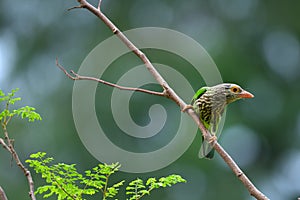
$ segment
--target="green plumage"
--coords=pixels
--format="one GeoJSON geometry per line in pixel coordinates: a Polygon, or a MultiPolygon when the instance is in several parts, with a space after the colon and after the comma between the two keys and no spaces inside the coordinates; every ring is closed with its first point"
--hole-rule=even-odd
{"type": "MultiPolygon", "coordinates": [[[[203,87],[198,90],[195,94],[192,100],[191,104],[194,110],[198,114],[199,118],[206,128],[212,134],[216,136],[217,135],[218,127],[221,118],[226,106],[230,103],[242,98],[252,98],[253,96],[252,94],[244,90],[239,86],[235,84],[229,83],[225,83],[210,87],[203,87]]],[[[202,138],[202,145],[199,153],[201,157],[212,158],[214,155],[214,151],[209,143],[202,138]]]]}

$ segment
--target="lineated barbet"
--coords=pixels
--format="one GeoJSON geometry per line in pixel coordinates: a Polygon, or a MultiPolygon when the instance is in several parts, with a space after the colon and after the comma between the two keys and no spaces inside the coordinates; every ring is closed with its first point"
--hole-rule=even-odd
{"type": "MultiPolygon", "coordinates": [[[[244,98],[252,98],[255,96],[243,89],[238,85],[231,83],[223,83],[210,87],[203,87],[198,90],[193,97],[191,104],[191,106],[199,117],[199,118],[208,131],[213,135],[214,139],[216,139],[218,128],[219,123],[225,108],[229,104],[237,100],[244,98]]],[[[214,150],[208,141],[204,140],[202,135],[202,145],[199,154],[200,158],[205,157],[211,159],[214,155],[214,150]]]]}

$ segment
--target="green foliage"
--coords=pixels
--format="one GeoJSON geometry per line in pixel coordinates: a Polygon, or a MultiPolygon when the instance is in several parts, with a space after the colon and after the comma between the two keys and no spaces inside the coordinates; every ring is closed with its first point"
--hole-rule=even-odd
{"type": "Polygon", "coordinates": [[[54,194],[58,195],[58,199],[84,199],[82,195],[93,195],[101,191],[103,194],[103,199],[106,199],[106,197],[113,197],[118,194],[118,189],[123,183],[123,181],[117,183],[110,187],[108,187],[108,177],[117,171],[120,166],[118,163],[110,165],[99,165],[90,170],[85,171],[85,177],[77,171],[75,164],[69,164],[59,163],[54,165],[50,165],[54,158],[45,158],[46,153],[39,152],[30,156],[31,159],[26,160],[30,167],[33,167],[36,173],[41,173],[43,177],[49,185],[42,186],[37,189],[36,193],[44,194],[44,198],[50,197],[54,194]]]}
{"type": "Polygon", "coordinates": [[[92,169],[93,170],[89,170],[85,171],[85,176],[90,178],[89,179],[85,179],[81,182],[87,185],[88,186],[93,187],[99,190],[103,193],[103,199],[115,197],[118,193],[119,187],[123,185],[124,181],[121,181],[109,187],[108,186],[108,178],[117,171],[122,166],[118,163],[114,163],[110,165],[104,164],[100,164],[92,169]]]}
{"type": "MultiPolygon", "coordinates": [[[[58,199],[74,199],[79,200],[84,199],[85,196],[90,195],[94,195],[100,192],[102,193],[102,199],[105,200],[109,198],[114,198],[117,196],[119,189],[123,185],[125,181],[123,180],[110,186],[109,183],[109,177],[118,171],[121,166],[119,163],[107,164],[100,164],[90,170],[86,170],[83,175],[76,171],[76,164],[67,164],[61,163],[50,165],[53,160],[51,157],[45,157],[47,153],[40,152],[30,155],[30,159],[26,160],[30,167],[34,168],[35,172],[42,174],[42,176],[48,184],[40,187],[37,189],[36,193],[45,195],[42,197],[47,198],[53,195],[57,195],[58,199]]],[[[129,197],[130,200],[138,200],[147,194],[148,196],[152,190],[159,188],[173,185],[182,182],[186,182],[181,176],[177,175],[169,175],[171,176],[159,178],[158,182],[155,178],[149,178],[146,182],[146,184],[139,178],[129,183],[129,184],[126,188],[126,193],[129,197]]]]}
{"type": "Polygon", "coordinates": [[[126,194],[130,195],[132,196],[128,199],[131,200],[138,200],[142,198],[143,196],[148,195],[149,195],[152,190],[157,189],[162,187],[164,188],[168,186],[171,186],[178,183],[186,182],[185,178],[184,180],[180,175],[173,174],[166,177],[162,177],[158,180],[155,178],[149,178],[146,182],[146,184],[144,184],[143,180],[142,180],[138,178],[135,180],[129,183],[129,186],[126,187],[126,194]]]}
{"type": "MultiPolygon", "coordinates": [[[[51,163],[54,159],[50,157],[46,157],[46,153],[42,152],[29,155],[31,159],[25,161],[34,169],[36,173],[40,173],[47,184],[37,188],[34,194],[43,194],[43,198],[47,198],[57,194],[57,199],[61,200],[65,199],[70,200],[82,200],[87,196],[102,193],[102,199],[105,200],[109,198],[115,198],[119,192],[119,188],[124,184],[125,180],[109,185],[109,177],[118,171],[121,166],[119,163],[107,164],[99,164],[90,170],[86,170],[83,175],[77,171],[75,164],[70,164],[60,163],[52,165],[51,163]]],[[[22,99],[18,97],[14,97],[18,89],[14,89],[11,93],[5,94],[0,88],[0,103],[4,103],[4,107],[0,111],[0,121],[9,142],[8,134],[6,130],[6,127],[10,120],[15,116],[20,116],[22,119],[26,117],[30,123],[36,120],[41,120],[41,116],[35,112],[35,108],[28,106],[23,107],[12,110],[9,107],[22,99]]],[[[184,182],[186,181],[178,175],[169,175],[171,176],[159,178],[158,182],[155,178],[149,178],[146,182],[146,184],[139,178],[129,183],[129,184],[126,188],[126,193],[129,197],[130,200],[138,200],[147,194],[148,196],[152,190],[162,187],[171,186],[177,183],[184,182]]]]}
{"type": "Polygon", "coordinates": [[[16,92],[20,89],[17,88],[17,89],[13,89],[12,92],[5,94],[0,88],[0,103],[4,102],[4,108],[0,110],[0,120],[2,125],[5,126],[6,126],[11,119],[12,117],[16,116],[16,115],[21,117],[23,120],[23,118],[27,118],[29,122],[33,122],[36,120],[40,120],[42,119],[40,115],[39,114],[35,112],[35,108],[28,106],[22,107],[12,110],[8,109],[10,105],[14,105],[16,102],[21,100],[21,98],[19,97],[14,97],[16,92]]]}

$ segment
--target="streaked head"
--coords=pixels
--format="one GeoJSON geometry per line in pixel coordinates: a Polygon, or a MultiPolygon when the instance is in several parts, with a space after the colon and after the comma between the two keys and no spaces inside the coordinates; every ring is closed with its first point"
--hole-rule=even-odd
{"type": "Polygon", "coordinates": [[[239,85],[231,83],[223,83],[212,87],[218,90],[218,91],[222,91],[223,95],[224,93],[226,98],[226,103],[228,104],[240,99],[245,98],[253,98],[254,96],[254,95],[247,91],[241,88],[239,85]]]}

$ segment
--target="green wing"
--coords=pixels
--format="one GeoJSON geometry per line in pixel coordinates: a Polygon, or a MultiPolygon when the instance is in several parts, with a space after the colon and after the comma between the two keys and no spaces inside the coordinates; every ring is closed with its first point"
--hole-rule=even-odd
{"type": "MultiPolygon", "coordinates": [[[[196,113],[196,114],[200,116],[200,110],[199,106],[196,105],[196,100],[200,98],[208,89],[208,87],[203,87],[201,88],[195,93],[191,102],[191,104],[193,107],[193,108],[196,113]]],[[[202,122],[207,129],[209,125],[210,124],[208,124],[203,121],[202,122]]]]}
{"type": "Polygon", "coordinates": [[[199,98],[207,91],[208,87],[204,87],[200,88],[194,95],[191,103],[193,106],[194,101],[195,101],[199,98]]]}
{"type": "MultiPolygon", "coordinates": [[[[223,127],[225,122],[226,108],[225,108],[223,113],[220,117],[220,119],[218,119],[216,124],[210,124],[208,130],[217,137],[218,140],[222,132],[223,127]],[[214,125],[214,129],[213,127],[214,125]]],[[[214,155],[214,150],[210,144],[207,141],[206,142],[202,136],[202,144],[198,155],[200,159],[201,158],[205,158],[212,159],[214,155]]]]}

